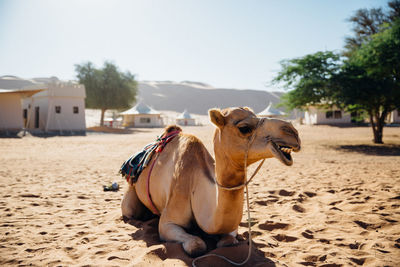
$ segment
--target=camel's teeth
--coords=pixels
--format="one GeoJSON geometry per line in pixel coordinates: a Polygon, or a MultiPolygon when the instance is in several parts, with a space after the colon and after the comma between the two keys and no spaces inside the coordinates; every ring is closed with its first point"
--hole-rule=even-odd
{"type": "Polygon", "coordinates": [[[290,154],[292,151],[292,150],[293,149],[289,148],[282,147],[279,149],[286,153],[290,154]]]}

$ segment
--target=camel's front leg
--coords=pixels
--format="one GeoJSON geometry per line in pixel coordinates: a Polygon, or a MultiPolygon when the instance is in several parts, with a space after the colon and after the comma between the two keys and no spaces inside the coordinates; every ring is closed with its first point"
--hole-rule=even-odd
{"type": "Polygon", "coordinates": [[[130,183],[127,191],[126,191],[124,195],[121,203],[121,207],[122,215],[127,218],[129,219],[133,218],[134,219],[142,219],[145,214],[147,209],[141,202],[138,197],[136,192],[135,185],[130,185],[130,183]]]}
{"type": "Polygon", "coordinates": [[[195,256],[200,255],[205,253],[207,247],[204,241],[200,238],[196,236],[186,233],[184,229],[180,226],[171,222],[166,221],[165,214],[164,212],[160,217],[159,228],[160,238],[166,241],[171,241],[178,242],[182,243],[183,249],[191,256],[195,256]]]}

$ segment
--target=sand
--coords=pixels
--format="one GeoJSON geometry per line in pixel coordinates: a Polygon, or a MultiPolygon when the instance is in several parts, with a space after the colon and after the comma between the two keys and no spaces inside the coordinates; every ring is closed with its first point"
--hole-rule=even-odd
{"type": "MultiPolygon", "coordinates": [[[[138,221],[123,222],[120,212],[120,203],[126,183],[117,173],[122,162],[144,145],[154,140],[160,129],[138,129],[126,134],[88,134],[88,136],[40,138],[31,136],[21,139],[0,139],[0,266],[28,265],[39,266],[186,266],[191,264],[192,259],[183,252],[180,244],[160,242],[158,235],[158,218],[144,222],[138,221]],[[121,186],[120,192],[103,192],[102,185],[118,181],[121,186]]],[[[343,128],[324,126],[298,126],[304,150],[294,155],[294,165],[288,168],[275,159],[268,159],[250,186],[251,207],[254,247],[249,266],[399,266],[400,255],[400,128],[384,128],[384,145],[376,146],[371,143],[371,128],[343,128]]],[[[209,250],[239,261],[247,257],[247,231],[245,215],[239,230],[239,246],[215,249],[215,239],[206,236],[209,250]]],[[[185,127],[184,131],[196,134],[210,150],[213,126],[185,127]]],[[[219,259],[209,258],[198,261],[198,266],[230,266],[219,259]]]]}

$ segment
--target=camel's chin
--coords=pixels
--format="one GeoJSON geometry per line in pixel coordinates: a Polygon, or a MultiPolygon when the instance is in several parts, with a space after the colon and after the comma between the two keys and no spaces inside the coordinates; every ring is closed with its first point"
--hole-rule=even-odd
{"type": "MultiPolygon", "coordinates": [[[[271,142],[271,151],[275,158],[276,158],[280,161],[287,166],[291,166],[293,163],[293,159],[290,152],[288,152],[282,151],[282,147],[273,142],[271,142]]],[[[284,147],[285,150],[289,151],[284,147]]]]}

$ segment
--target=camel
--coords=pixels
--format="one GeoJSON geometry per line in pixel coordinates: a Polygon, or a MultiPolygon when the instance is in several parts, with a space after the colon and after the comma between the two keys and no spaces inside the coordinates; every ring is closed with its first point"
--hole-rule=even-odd
{"type": "MultiPolygon", "coordinates": [[[[291,123],[276,119],[262,119],[256,116],[252,110],[246,107],[242,108],[213,109],[209,110],[209,116],[211,121],[216,127],[213,140],[215,156],[215,161],[201,141],[197,137],[182,132],[169,143],[159,155],[151,174],[150,192],[154,205],[161,213],[159,221],[159,233],[161,240],[181,243],[185,252],[191,256],[197,256],[205,253],[207,244],[199,237],[185,232],[195,224],[208,234],[222,236],[216,246],[228,246],[238,242],[236,238],[238,227],[242,219],[243,209],[244,191],[243,187],[233,190],[224,189],[244,184],[244,156],[247,148],[247,166],[262,159],[274,157],[289,167],[293,162],[290,151],[299,152],[301,145],[297,130],[293,127],[291,123]],[[247,147],[252,138],[251,147],[247,147]]],[[[121,208],[123,217],[141,219],[147,210],[152,210],[152,205],[147,196],[146,185],[149,168],[145,168],[135,184],[130,184],[122,199],[121,208]]],[[[176,130],[177,126],[169,126],[167,132],[176,130]]]]}

